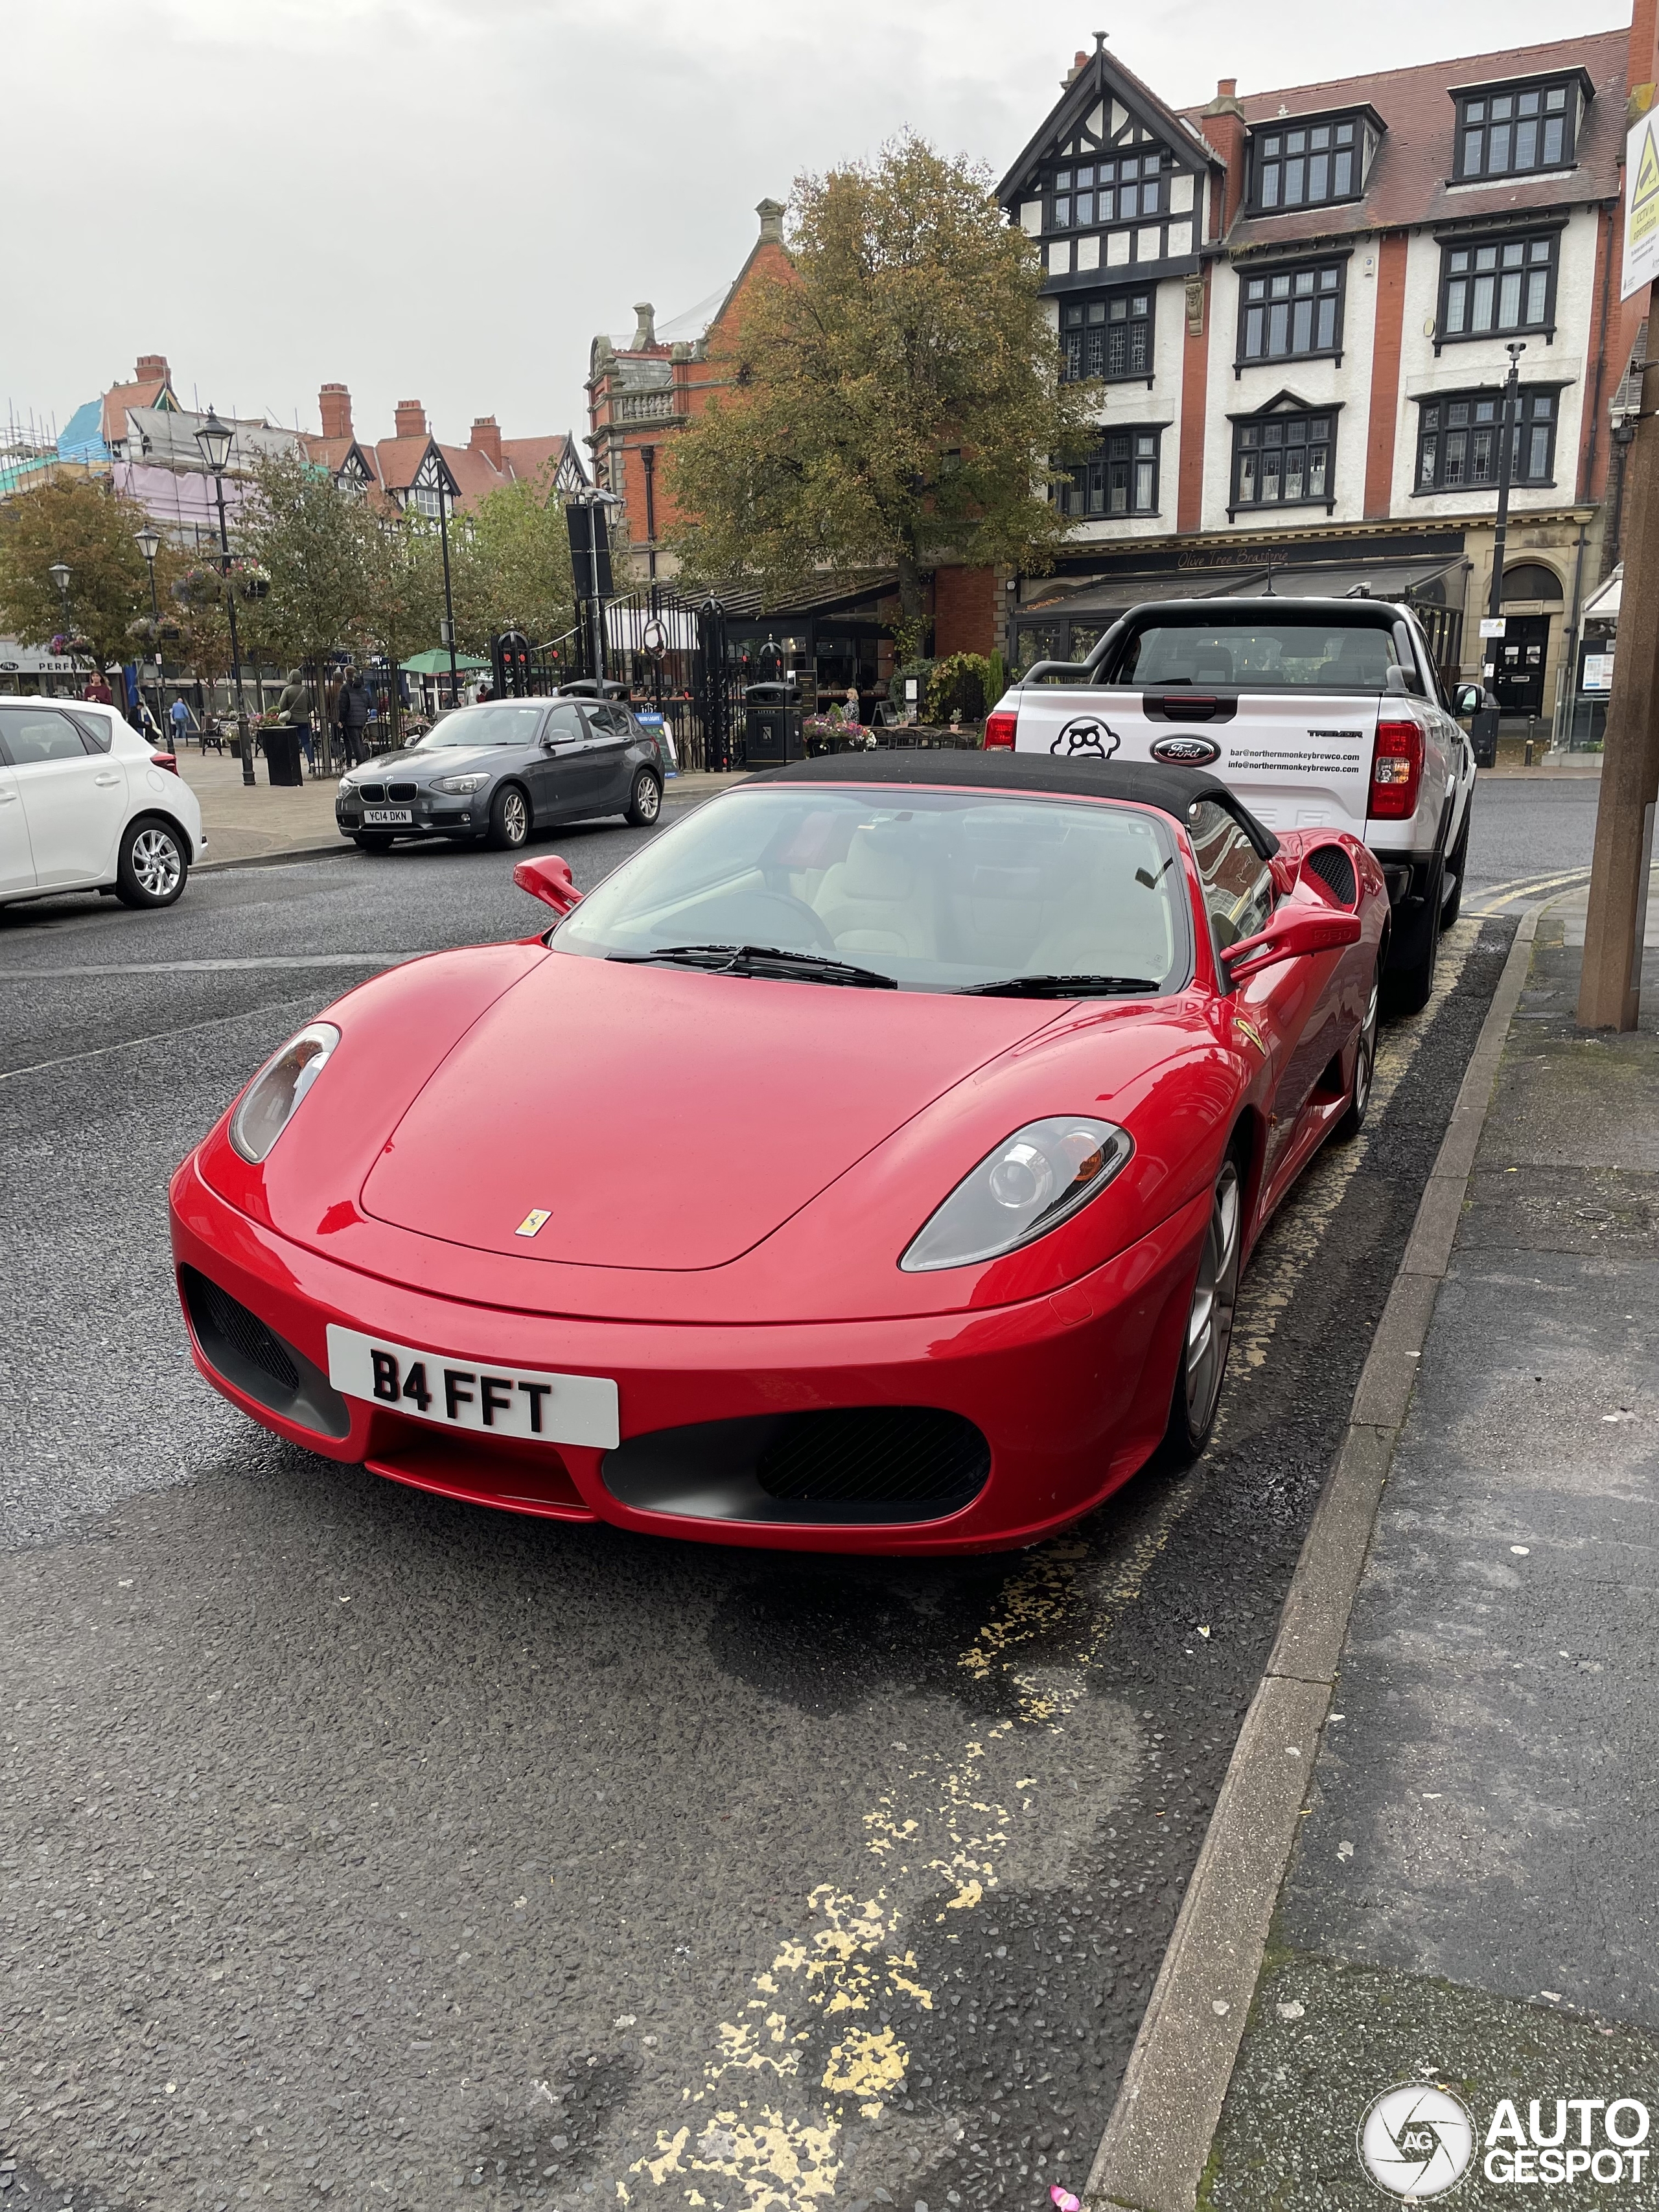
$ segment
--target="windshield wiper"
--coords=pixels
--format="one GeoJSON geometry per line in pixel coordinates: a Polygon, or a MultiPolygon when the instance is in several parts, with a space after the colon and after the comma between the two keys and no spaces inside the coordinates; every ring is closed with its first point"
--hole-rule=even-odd
{"type": "Polygon", "coordinates": [[[896,977],[823,954],[753,945],[695,944],[659,948],[649,951],[611,953],[606,958],[632,964],[665,963],[694,966],[715,973],[759,975],[777,971],[789,977],[854,987],[897,988],[896,977]]]}
{"type": "Polygon", "coordinates": [[[1039,973],[1010,977],[962,989],[961,995],[999,995],[1014,997],[1060,998],[1138,994],[1157,992],[1160,986],[1151,979],[1098,974],[1060,975],[1039,973]]]}

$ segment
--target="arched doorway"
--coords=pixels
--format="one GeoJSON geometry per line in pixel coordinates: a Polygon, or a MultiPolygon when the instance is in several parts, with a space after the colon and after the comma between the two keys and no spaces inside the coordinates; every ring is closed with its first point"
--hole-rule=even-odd
{"type": "Polygon", "coordinates": [[[1545,713],[1545,686],[1553,606],[1559,609],[1563,597],[1561,582],[1553,570],[1540,562],[1522,562],[1505,568],[1503,582],[1505,632],[1498,643],[1493,687],[1503,714],[1514,717],[1540,716],[1545,713]],[[1508,611],[1517,602],[1526,611],[1508,611]]]}

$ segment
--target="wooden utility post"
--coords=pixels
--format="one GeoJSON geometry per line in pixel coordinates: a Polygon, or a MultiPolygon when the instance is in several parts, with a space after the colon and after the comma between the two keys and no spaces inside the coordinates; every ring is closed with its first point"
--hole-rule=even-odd
{"type": "MultiPolygon", "coordinates": [[[[1638,1024],[1656,805],[1659,798],[1659,358],[1643,369],[1639,411],[1627,459],[1628,512],[1618,644],[1606,730],[1577,1018],[1582,1027],[1631,1030],[1638,1024]]],[[[1630,77],[1654,75],[1655,0],[1638,0],[1632,30],[1630,77]]],[[[1626,121],[1632,126],[1653,116],[1656,86],[1650,82],[1632,87],[1626,121]]],[[[1648,292],[1649,331],[1659,332],[1659,281],[1648,292]]],[[[1626,176],[1626,207],[1641,187],[1638,167],[1626,176]]]]}

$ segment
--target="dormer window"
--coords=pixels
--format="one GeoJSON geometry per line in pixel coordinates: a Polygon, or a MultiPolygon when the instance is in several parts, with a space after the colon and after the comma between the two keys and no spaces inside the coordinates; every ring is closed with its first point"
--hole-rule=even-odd
{"type": "Polygon", "coordinates": [[[1485,90],[1457,95],[1459,112],[1456,177],[1459,182],[1572,167],[1579,86],[1576,78],[1497,91],[1485,90]]]}
{"type": "Polygon", "coordinates": [[[1379,134],[1376,120],[1367,112],[1260,126],[1252,133],[1250,209],[1256,214],[1328,204],[1360,197],[1379,134]]]}

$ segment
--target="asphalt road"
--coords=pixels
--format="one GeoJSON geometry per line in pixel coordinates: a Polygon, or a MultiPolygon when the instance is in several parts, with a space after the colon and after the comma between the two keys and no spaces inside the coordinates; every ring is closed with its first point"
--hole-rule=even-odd
{"type": "MultiPolygon", "coordinates": [[[[0,1201],[8,1231],[0,1393],[0,2203],[53,2207],[537,2206],[1031,2208],[1086,2173],[1510,931],[1503,920],[1458,925],[1429,1012],[1385,1033],[1371,1127],[1311,1169],[1246,1278],[1224,1419],[1208,1457],[1185,1477],[1143,1476],[1071,1537],[1017,1557],[933,1565],[731,1552],[511,1518],[427,1497],[283,1446],[226,1408],[188,1364],[166,1254],[165,1177],[252,1066],[361,970],[306,962],[399,953],[535,927],[505,859],[433,850],[198,878],[178,908],[149,917],[79,898],[0,915],[0,1201]]],[[[580,884],[591,884],[648,832],[558,832],[580,884]]],[[[669,1131],[691,1176],[716,1172],[743,1125],[669,1131]]]]}
{"type": "Polygon", "coordinates": [[[1534,887],[1543,881],[1553,890],[1586,878],[1592,855],[1600,785],[1597,778],[1531,780],[1522,777],[1483,776],[1478,782],[1469,858],[1469,911],[1496,905],[1515,912],[1545,892],[1534,887]]]}

